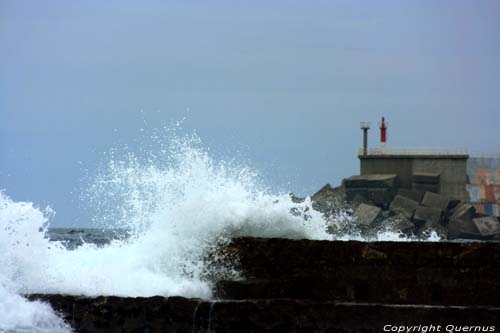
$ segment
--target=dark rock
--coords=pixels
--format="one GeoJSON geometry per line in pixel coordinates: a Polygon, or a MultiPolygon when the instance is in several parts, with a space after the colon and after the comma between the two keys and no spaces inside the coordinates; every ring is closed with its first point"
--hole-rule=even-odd
{"type": "Polygon", "coordinates": [[[342,187],[332,188],[330,184],[327,184],[317,192],[311,197],[312,203],[313,208],[323,213],[330,213],[334,212],[338,209],[342,208],[346,206],[346,198],[345,189],[342,187]]]}
{"type": "Polygon", "coordinates": [[[408,189],[404,189],[400,188],[398,192],[398,195],[408,198],[419,203],[421,202],[423,198],[424,192],[421,192],[408,189]]]}
{"type": "Polygon", "coordinates": [[[279,298],[296,298],[316,300],[333,300],[355,302],[370,302],[400,304],[479,305],[492,305],[499,306],[500,302],[497,296],[500,292],[500,243],[409,242],[376,242],[372,243],[349,241],[324,241],[252,238],[236,238],[225,250],[233,254],[239,265],[244,280],[218,282],[217,296],[224,299],[279,298]]]}
{"type": "Polygon", "coordinates": [[[473,218],[473,222],[476,227],[481,235],[485,237],[493,236],[499,234],[500,234],[500,224],[497,218],[492,216],[487,216],[485,217],[473,218]]]}
{"type": "Polygon", "coordinates": [[[424,206],[437,208],[445,212],[448,207],[449,203],[449,198],[445,196],[430,192],[426,192],[423,197],[422,204],[424,206]]]}
{"type": "Polygon", "coordinates": [[[303,203],[305,200],[305,198],[296,196],[295,194],[291,193],[290,192],[290,196],[293,203],[303,203]]]}
{"type": "Polygon", "coordinates": [[[390,206],[390,210],[396,213],[398,213],[409,219],[412,219],[414,213],[417,206],[418,206],[418,202],[412,200],[408,198],[398,195],[397,195],[391,203],[390,206]]]}
{"type": "Polygon", "coordinates": [[[441,221],[442,216],[442,212],[443,211],[438,208],[432,207],[428,207],[419,205],[416,209],[415,212],[413,219],[414,223],[418,225],[423,225],[427,223],[430,225],[439,225],[441,221]]]}
{"type": "Polygon", "coordinates": [[[450,199],[449,202],[448,206],[446,210],[446,211],[450,213],[455,210],[455,209],[462,201],[458,199],[450,199]]]}
{"type": "Polygon", "coordinates": [[[474,224],[471,218],[466,217],[468,216],[464,216],[461,218],[453,218],[449,220],[448,227],[448,239],[458,239],[460,238],[465,239],[481,239],[479,232],[477,228],[474,224]]]}
{"type": "Polygon", "coordinates": [[[378,189],[383,188],[388,189],[392,189],[399,186],[398,176],[393,174],[371,174],[367,175],[362,175],[352,176],[343,180],[343,183],[346,188],[374,188],[378,189]]]}
{"type": "Polygon", "coordinates": [[[412,179],[413,183],[424,184],[438,184],[440,180],[440,174],[438,173],[414,173],[412,177],[412,179]]]}
{"type": "Polygon", "coordinates": [[[459,219],[464,220],[472,220],[475,216],[476,209],[470,204],[463,202],[462,202],[456,206],[450,213],[451,213],[450,220],[455,220],[459,219]]]}
{"type": "Polygon", "coordinates": [[[375,206],[373,206],[365,204],[360,204],[356,210],[355,211],[353,215],[355,222],[364,226],[368,226],[372,225],[374,221],[378,218],[381,212],[381,209],[375,206]]]}
{"type": "Polygon", "coordinates": [[[338,195],[338,188],[333,188],[330,184],[326,184],[311,197],[312,202],[313,201],[322,201],[327,200],[332,197],[334,197],[338,195]]]}
{"type": "Polygon", "coordinates": [[[382,208],[386,208],[391,202],[394,198],[396,193],[393,189],[385,188],[346,188],[347,201],[351,203],[353,207],[357,207],[359,204],[364,203],[371,204],[382,208]]]}

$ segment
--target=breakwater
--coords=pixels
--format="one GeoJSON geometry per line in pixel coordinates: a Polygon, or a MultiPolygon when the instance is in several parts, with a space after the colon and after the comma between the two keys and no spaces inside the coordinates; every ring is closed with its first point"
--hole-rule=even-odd
{"type": "Polygon", "coordinates": [[[209,332],[265,331],[272,332],[295,331],[308,331],[381,332],[385,325],[423,325],[432,324],[446,326],[500,327],[500,279],[500,243],[466,243],[394,242],[319,241],[245,237],[236,239],[217,251],[232,259],[242,274],[239,279],[214,281],[217,297],[213,300],[191,299],[179,297],[151,297],[147,298],[99,297],[92,298],[66,295],[30,295],[29,298],[47,301],[72,327],[81,332],[209,332]]]}

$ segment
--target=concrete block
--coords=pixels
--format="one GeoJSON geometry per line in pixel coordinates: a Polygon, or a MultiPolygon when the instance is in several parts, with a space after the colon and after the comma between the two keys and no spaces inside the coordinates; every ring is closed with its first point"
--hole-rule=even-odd
{"type": "Polygon", "coordinates": [[[466,239],[481,239],[479,232],[477,228],[471,219],[467,218],[467,216],[464,216],[463,219],[450,219],[448,226],[448,238],[451,239],[463,238],[466,239]]]}
{"type": "Polygon", "coordinates": [[[413,216],[415,210],[418,205],[418,202],[402,196],[401,195],[397,195],[391,203],[390,206],[390,210],[403,216],[409,219],[411,219],[413,216]]]}
{"type": "Polygon", "coordinates": [[[439,191],[439,185],[433,184],[428,184],[412,183],[412,189],[416,191],[425,192],[429,192],[438,193],[439,191]]]}
{"type": "Polygon", "coordinates": [[[418,173],[414,173],[412,177],[412,179],[413,183],[426,184],[435,184],[433,185],[439,184],[440,178],[440,174],[438,173],[426,173],[420,172],[418,173]]]}
{"type": "Polygon", "coordinates": [[[389,217],[388,219],[384,220],[384,225],[387,226],[390,230],[399,231],[400,231],[406,234],[410,234],[414,232],[415,230],[415,226],[413,222],[409,219],[403,216],[398,214],[399,215],[389,217]]]}
{"type": "Polygon", "coordinates": [[[366,226],[370,226],[379,216],[382,210],[378,207],[369,205],[363,203],[358,206],[353,215],[354,218],[356,223],[366,226]]]}
{"type": "Polygon", "coordinates": [[[311,198],[314,202],[314,200],[319,200],[330,196],[335,195],[335,191],[331,186],[330,184],[326,184],[319,190],[314,194],[313,194],[311,198]]]}
{"type": "MultiPolygon", "coordinates": [[[[430,155],[424,156],[418,155],[408,156],[390,155],[370,156],[359,156],[361,164],[360,167],[361,174],[397,174],[402,188],[412,188],[413,178],[413,173],[440,173],[440,178],[439,185],[432,188],[416,188],[443,194],[452,198],[463,199],[467,199],[468,195],[465,186],[465,181],[467,173],[467,161],[469,156],[466,154],[461,154],[450,156],[430,155]]],[[[429,184],[433,186],[438,184],[429,184]]]]}
{"type": "Polygon", "coordinates": [[[472,221],[472,218],[474,218],[476,211],[474,207],[472,205],[465,202],[462,202],[456,206],[451,213],[450,220],[455,220],[459,219],[464,220],[468,220],[472,221]]]}
{"type": "Polygon", "coordinates": [[[343,182],[346,188],[393,188],[398,187],[399,184],[397,175],[393,174],[367,174],[369,175],[356,176],[352,176],[343,180],[343,182]]]}
{"type": "Polygon", "coordinates": [[[428,207],[420,205],[416,209],[413,218],[413,222],[417,225],[423,225],[427,224],[432,226],[433,225],[439,225],[441,221],[442,215],[442,210],[438,208],[434,207],[428,207]]]}
{"type": "Polygon", "coordinates": [[[361,203],[363,202],[372,204],[380,207],[384,207],[388,206],[393,199],[395,195],[395,191],[390,188],[346,188],[347,200],[352,203],[356,203],[357,202],[361,203]]]}
{"type": "Polygon", "coordinates": [[[482,236],[492,236],[498,234],[500,234],[500,224],[497,218],[492,216],[486,216],[488,217],[483,217],[475,218],[472,220],[479,232],[482,236]]]}
{"type": "Polygon", "coordinates": [[[329,213],[336,209],[344,206],[346,200],[345,191],[343,187],[331,188],[330,184],[326,184],[317,192],[311,197],[312,203],[313,208],[323,213],[329,213]]]}
{"type": "Polygon", "coordinates": [[[450,199],[449,202],[447,209],[448,212],[451,212],[455,210],[455,208],[463,201],[456,199],[450,199]]]}
{"type": "Polygon", "coordinates": [[[408,189],[404,189],[400,188],[397,194],[404,197],[408,198],[419,203],[421,202],[423,198],[424,192],[421,192],[408,189]]]}
{"type": "Polygon", "coordinates": [[[448,207],[449,203],[449,198],[445,196],[430,192],[426,192],[422,201],[422,205],[424,206],[437,208],[443,211],[446,211],[448,207]]]}
{"type": "Polygon", "coordinates": [[[434,232],[442,239],[448,239],[448,229],[446,228],[440,224],[436,224],[432,222],[428,221],[427,221],[420,227],[417,234],[422,237],[427,237],[431,235],[433,231],[434,232]]]}

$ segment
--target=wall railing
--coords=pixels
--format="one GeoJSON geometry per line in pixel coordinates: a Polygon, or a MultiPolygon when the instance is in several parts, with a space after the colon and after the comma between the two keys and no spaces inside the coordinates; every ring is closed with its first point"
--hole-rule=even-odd
{"type": "MultiPolygon", "coordinates": [[[[418,148],[414,149],[402,148],[387,148],[369,148],[367,151],[367,155],[406,155],[410,156],[415,155],[436,155],[440,156],[457,155],[468,155],[467,149],[460,148],[456,149],[440,149],[418,148]]],[[[359,151],[359,155],[363,155],[363,150],[362,147],[359,151]]]]}
{"type": "Polygon", "coordinates": [[[472,158],[499,158],[500,160],[500,152],[483,152],[473,151],[469,153],[469,156],[472,158]]]}

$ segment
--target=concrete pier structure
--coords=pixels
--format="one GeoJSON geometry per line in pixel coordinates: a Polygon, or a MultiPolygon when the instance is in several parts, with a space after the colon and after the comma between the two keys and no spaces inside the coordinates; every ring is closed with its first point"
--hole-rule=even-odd
{"type": "Polygon", "coordinates": [[[467,178],[467,161],[469,156],[465,150],[415,150],[379,148],[381,149],[369,149],[366,155],[361,150],[358,156],[360,160],[360,175],[377,174],[396,174],[399,178],[400,187],[404,189],[415,189],[423,192],[428,191],[439,193],[454,199],[469,200],[469,196],[466,188],[467,178]]]}

